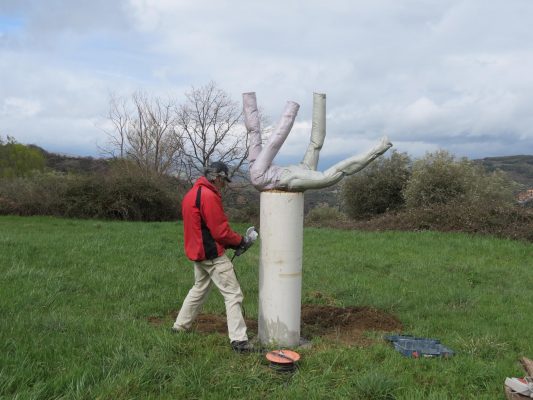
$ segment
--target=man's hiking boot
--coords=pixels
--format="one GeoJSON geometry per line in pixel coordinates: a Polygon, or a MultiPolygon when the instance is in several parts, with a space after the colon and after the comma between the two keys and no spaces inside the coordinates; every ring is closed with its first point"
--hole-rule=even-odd
{"type": "Polygon", "coordinates": [[[233,341],[231,342],[231,346],[234,351],[238,353],[249,353],[254,351],[254,349],[253,345],[248,342],[250,341],[245,340],[243,341],[233,341]]]}
{"type": "Polygon", "coordinates": [[[170,330],[171,332],[172,333],[177,334],[187,332],[187,330],[182,328],[177,328],[179,327],[172,326],[170,330]]]}

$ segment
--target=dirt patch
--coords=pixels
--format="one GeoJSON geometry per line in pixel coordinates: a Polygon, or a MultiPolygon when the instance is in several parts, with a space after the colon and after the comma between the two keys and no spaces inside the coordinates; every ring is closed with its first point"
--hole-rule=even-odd
{"type": "Polygon", "coordinates": [[[302,335],[309,338],[316,337],[323,337],[334,341],[352,345],[367,346],[375,342],[371,336],[367,335],[367,332],[400,332],[402,329],[402,324],[395,316],[378,309],[370,307],[352,307],[340,308],[332,306],[310,305],[302,305],[302,335]]]}
{"type": "MultiPolygon", "coordinates": [[[[368,346],[376,341],[367,332],[401,332],[402,324],[396,317],[386,312],[370,307],[351,307],[341,308],[332,306],[314,305],[307,304],[302,306],[302,323],[301,330],[302,336],[308,339],[319,337],[332,341],[349,345],[368,346]]],[[[227,334],[226,315],[200,314],[195,321],[192,328],[195,332],[206,333],[214,333],[227,334]]],[[[249,333],[253,335],[257,334],[257,320],[245,318],[249,333]]],[[[169,318],[148,317],[148,322],[153,325],[160,325],[168,322],[169,318]]],[[[177,311],[171,315],[174,320],[177,315],[177,311]]]]}

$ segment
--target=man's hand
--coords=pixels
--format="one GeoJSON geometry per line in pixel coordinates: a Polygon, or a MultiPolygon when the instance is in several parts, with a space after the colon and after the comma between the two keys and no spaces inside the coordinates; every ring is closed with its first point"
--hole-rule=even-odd
{"type": "Polygon", "coordinates": [[[239,256],[249,249],[251,247],[258,237],[258,233],[253,226],[248,228],[239,247],[236,250],[234,256],[239,256]]]}

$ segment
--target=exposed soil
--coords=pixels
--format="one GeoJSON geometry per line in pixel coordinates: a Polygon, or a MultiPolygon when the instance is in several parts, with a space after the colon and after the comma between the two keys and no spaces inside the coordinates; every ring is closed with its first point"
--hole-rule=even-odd
{"type": "Polygon", "coordinates": [[[401,322],[394,316],[386,312],[370,307],[352,307],[340,308],[332,306],[310,305],[302,305],[302,335],[307,338],[322,337],[335,341],[351,345],[368,346],[374,342],[371,336],[366,335],[367,332],[401,332],[402,328],[401,322]]]}
{"type": "MultiPolygon", "coordinates": [[[[376,341],[366,332],[401,332],[402,324],[396,317],[386,312],[370,307],[350,307],[342,308],[330,306],[306,304],[302,306],[302,318],[301,334],[307,339],[321,337],[329,341],[350,345],[368,346],[376,341]]],[[[192,329],[197,332],[204,333],[214,333],[227,334],[226,315],[200,314],[197,318],[192,329]]],[[[253,335],[257,334],[257,320],[245,318],[248,331],[253,335]]],[[[168,322],[169,318],[149,317],[148,322],[154,325],[160,325],[168,322]]],[[[177,312],[173,312],[171,318],[177,317],[177,312]]]]}

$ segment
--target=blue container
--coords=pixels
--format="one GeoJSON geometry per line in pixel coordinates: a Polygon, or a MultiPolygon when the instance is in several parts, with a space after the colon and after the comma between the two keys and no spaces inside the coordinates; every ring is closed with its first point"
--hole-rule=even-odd
{"type": "Polygon", "coordinates": [[[454,351],[442,345],[438,339],[423,338],[406,335],[393,335],[385,337],[385,339],[392,343],[395,349],[403,355],[407,357],[419,358],[424,357],[428,358],[431,357],[450,357],[454,355],[454,351]]]}

